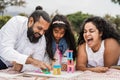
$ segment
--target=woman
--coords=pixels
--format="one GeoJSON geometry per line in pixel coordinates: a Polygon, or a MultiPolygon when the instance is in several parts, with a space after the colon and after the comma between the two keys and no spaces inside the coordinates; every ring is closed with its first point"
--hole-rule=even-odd
{"type": "Polygon", "coordinates": [[[91,17],[87,19],[86,19],[83,24],[81,30],[78,41],[79,46],[78,47],[78,53],[76,67],[78,70],[82,70],[83,71],[88,70],[96,72],[105,72],[109,69],[108,68],[114,65],[120,65],[120,57],[119,59],[120,53],[120,36],[113,27],[112,25],[102,18],[98,17],[91,17]]]}
{"type": "MultiPolygon", "coordinates": [[[[58,57],[62,56],[61,57],[63,58],[58,58],[62,60],[59,60],[60,64],[66,62],[66,52],[68,49],[73,50],[73,58],[75,61],[76,53],[76,46],[74,36],[71,29],[70,25],[66,17],[62,15],[58,15],[58,14],[53,17],[55,18],[53,18],[49,28],[45,35],[46,35],[47,43],[47,52],[51,60],[55,60],[57,56],[58,57]],[[56,51],[58,50],[60,51],[60,55],[56,55],[56,51]]],[[[66,71],[66,66],[65,69],[66,71]]],[[[63,68],[62,70],[64,70],[63,68]]]]}

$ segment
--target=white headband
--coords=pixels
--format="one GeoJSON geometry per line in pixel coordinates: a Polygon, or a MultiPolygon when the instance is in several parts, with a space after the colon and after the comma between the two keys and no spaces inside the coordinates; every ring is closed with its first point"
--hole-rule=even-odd
{"type": "Polygon", "coordinates": [[[55,23],[60,24],[66,24],[62,21],[55,21],[51,24],[57,24],[55,23]]]}

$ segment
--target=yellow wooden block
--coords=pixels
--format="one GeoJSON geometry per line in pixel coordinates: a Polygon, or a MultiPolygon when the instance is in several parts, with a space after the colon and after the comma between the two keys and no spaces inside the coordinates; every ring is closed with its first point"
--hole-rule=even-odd
{"type": "Polygon", "coordinates": [[[59,65],[54,65],[53,68],[53,74],[56,75],[60,75],[61,73],[61,66],[59,65]]]}

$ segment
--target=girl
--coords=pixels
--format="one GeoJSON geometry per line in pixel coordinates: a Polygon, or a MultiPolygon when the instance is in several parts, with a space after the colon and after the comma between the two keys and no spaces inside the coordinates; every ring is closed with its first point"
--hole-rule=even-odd
{"type": "MultiPolygon", "coordinates": [[[[51,60],[55,60],[55,58],[59,58],[59,62],[61,63],[62,61],[62,63],[66,62],[66,57],[65,59],[66,55],[66,52],[68,49],[73,50],[73,58],[75,61],[76,53],[76,46],[74,36],[71,29],[70,25],[66,17],[62,15],[58,15],[58,13],[55,17],[54,15],[54,18],[53,18],[49,28],[45,35],[46,35],[47,43],[47,52],[49,56],[49,57],[51,60]],[[55,54],[59,49],[60,55],[57,55],[55,54]]],[[[67,70],[66,69],[66,66],[63,64],[65,67],[65,69],[63,67],[62,70],[67,70]]]]}

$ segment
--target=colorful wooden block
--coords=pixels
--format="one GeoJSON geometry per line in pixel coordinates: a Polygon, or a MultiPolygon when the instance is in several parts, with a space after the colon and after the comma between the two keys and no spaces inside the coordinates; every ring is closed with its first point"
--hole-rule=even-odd
{"type": "Polygon", "coordinates": [[[61,73],[61,65],[54,65],[53,68],[53,74],[56,75],[60,75],[61,73]]]}
{"type": "Polygon", "coordinates": [[[71,72],[73,73],[75,68],[73,58],[73,50],[68,50],[67,57],[67,71],[68,73],[71,72]]]}
{"type": "Polygon", "coordinates": [[[45,74],[51,74],[51,73],[48,69],[44,69],[41,71],[45,74]]]}

